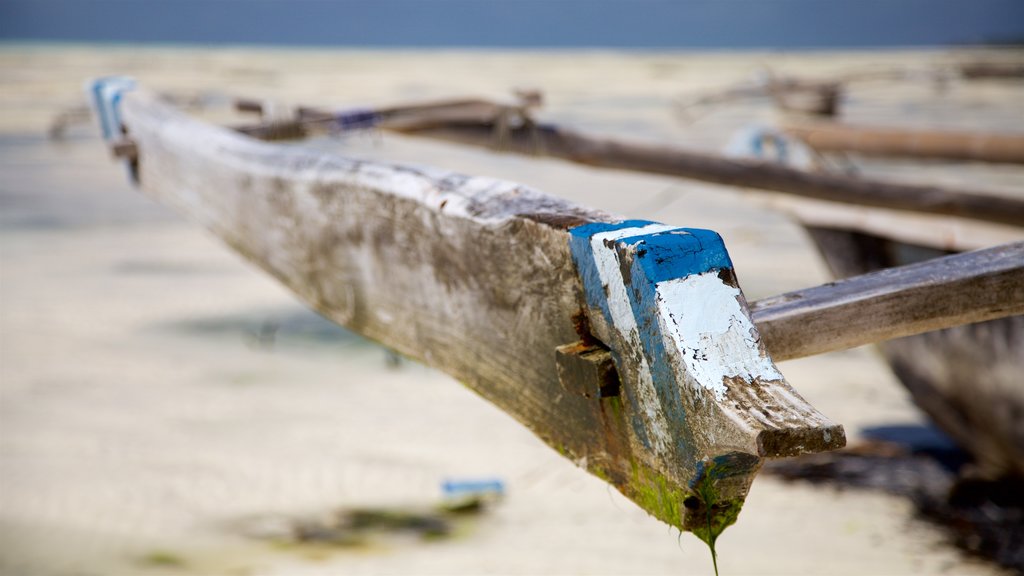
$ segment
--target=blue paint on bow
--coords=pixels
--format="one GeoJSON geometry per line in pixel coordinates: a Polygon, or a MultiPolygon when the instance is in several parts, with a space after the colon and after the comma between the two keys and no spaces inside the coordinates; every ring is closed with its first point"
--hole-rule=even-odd
{"type": "Polygon", "coordinates": [[[715,481],[734,476],[745,476],[760,466],[760,459],[754,455],[742,452],[730,452],[707,460],[703,460],[697,463],[695,476],[690,483],[690,487],[696,490],[702,481],[706,480],[715,481]]]}
{"type": "Polygon", "coordinates": [[[104,139],[109,141],[121,137],[121,123],[120,105],[123,94],[135,87],[135,81],[129,77],[117,76],[110,76],[96,79],[91,82],[87,89],[94,109],[100,124],[101,131],[104,139]]]}
{"type": "MultiPolygon", "coordinates": [[[[658,223],[644,220],[628,220],[615,223],[590,223],[570,229],[570,251],[581,278],[588,307],[600,311],[609,326],[613,324],[607,298],[607,289],[600,276],[590,238],[597,234],[630,228],[638,228],[658,223]]],[[[651,444],[642,420],[634,417],[630,423],[633,430],[639,440],[646,448],[651,449],[651,444]]],[[[628,369],[615,345],[611,351],[613,359],[621,374],[626,375],[628,369]]],[[[629,405],[638,406],[636,391],[628,385],[624,389],[629,405]]]]}
{"type": "Polygon", "coordinates": [[[612,319],[608,305],[606,288],[601,279],[591,243],[591,238],[597,234],[630,228],[638,228],[658,223],[644,220],[627,220],[615,223],[594,223],[586,224],[570,229],[570,248],[572,256],[582,279],[588,306],[601,310],[606,321],[611,325],[612,319]]]}
{"type": "MultiPolygon", "coordinates": [[[[629,236],[609,242],[607,246],[593,247],[592,240],[593,235],[630,228],[640,228],[657,223],[641,220],[630,220],[612,224],[600,223],[583,225],[570,230],[570,246],[572,255],[580,274],[589,308],[600,311],[613,330],[620,330],[611,315],[608,300],[608,288],[601,279],[594,250],[610,250],[619,264],[616,272],[621,273],[642,348],[662,410],[672,430],[674,440],[673,453],[686,460],[694,459],[692,438],[685,425],[686,413],[678,368],[672,361],[678,354],[670,355],[667,346],[673,340],[661,329],[657,288],[659,283],[723,269],[732,269],[732,264],[721,237],[713,231],[700,229],[679,229],[629,236]]],[[[633,430],[648,449],[650,445],[642,418],[633,418],[633,430]]],[[[612,345],[612,354],[621,372],[628,371],[618,351],[625,343],[619,342],[612,345]]],[[[632,405],[637,406],[632,385],[624,388],[632,405]]]]}
{"type": "MultiPolygon", "coordinates": [[[[664,304],[658,302],[657,285],[662,282],[679,279],[733,266],[719,235],[713,231],[698,229],[676,229],[653,234],[624,238],[616,244],[617,257],[629,268],[629,283],[627,291],[644,353],[651,370],[652,381],[666,419],[674,431],[686,430],[686,407],[682,394],[679,369],[672,361],[679,354],[670,354],[667,348],[672,339],[663,331],[659,311],[664,304]]],[[[676,455],[687,461],[694,459],[692,437],[688,434],[681,435],[676,431],[673,445],[676,455]]]]}
{"type": "Polygon", "coordinates": [[[621,239],[620,245],[633,246],[636,251],[634,258],[641,266],[647,279],[651,282],[656,283],[721,269],[732,269],[732,263],[721,238],[715,231],[700,229],[680,228],[674,230],[652,234],[621,239]]]}
{"type": "MultiPolygon", "coordinates": [[[[672,230],[623,238],[615,241],[616,246],[636,246],[636,260],[640,262],[648,280],[655,283],[702,273],[717,269],[732,269],[732,263],[721,238],[716,232],[702,229],[679,228],[672,230]]],[[[606,320],[612,322],[608,307],[606,287],[601,280],[590,238],[597,234],[630,228],[640,228],[658,223],[644,220],[627,220],[615,223],[590,223],[570,229],[570,247],[572,256],[581,276],[589,306],[601,310],[606,320]]]]}
{"type": "Polygon", "coordinates": [[[104,140],[110,140],[106,108],[103,104],[102,93],[104,84],[114,77],[103,77],[92,80],[88,90],[93,109],[96,114],[104,140]]]}

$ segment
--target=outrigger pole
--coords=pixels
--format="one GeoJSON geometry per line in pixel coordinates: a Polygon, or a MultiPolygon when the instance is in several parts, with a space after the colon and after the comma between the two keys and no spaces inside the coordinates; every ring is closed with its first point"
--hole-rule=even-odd
{"type": "MultiPolygon", "coordinates": [[[[337,111],[298,107],[292,118],[239,127],[243,133],[266,140],[296,138],[311,133],[374,127],[415,136],[528,155],[553,157],[587,165],[693,179],[722,185],[757,189],[810,198],[873,207],[966,218],[995,223],[1024,227],[1024,200],[984,190],[908,184],[867,178],[812,172],[789,167],[773,162],[734,158],[666,146],[640,143],[588,135],[562,126],[534,121],[530,113],[538,96],[525,101],[507,104],[478,99],[463,99],[399,106],[337,111]]],[[[242,99],[238,107],[254,111],[262,110],[260,102],[242,99]]]]}

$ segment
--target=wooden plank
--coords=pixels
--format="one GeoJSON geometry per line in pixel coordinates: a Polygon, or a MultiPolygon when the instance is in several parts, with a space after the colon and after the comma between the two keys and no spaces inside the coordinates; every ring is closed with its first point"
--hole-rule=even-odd
{"type": "MultiPolygon", "coordinates": [[[[376,126],[403,133],[527,155],[555,157],[586,165],[695,179],[723,185],[772,191],[785,194],[851,204],[966,218],[1024,227],[1024,199],[973,189],[951,189],[930,185],[914,185],[833,174],[823,174],[787,167],[774,162],[757,161],[689,151],[675,147],[643,144],[590,136],[558,126],[533,122],[528,116],[519,116],[516,111],[494,104],[489,119],[486,105],[474,100],[472,119],[451,119],[459,114],[449,109],[441,117],[432,117],[430,110],[417,110],[415,104],[405,108],[413,114],[406,117],[400,114],[387,118],[382,116],[376,126]]],[[[307,117],[294,121],[297,126],[330,126],[332,118],[344,118],[346,113],[307,110],[307,117]]],[[[245,133],[258,137],[265,127],[259,125],[241,128],[245,133]]]]}
{"type": "Polygon", "coordinates": [[[802,357],[994,318],[1024,314],[1024,242],[1016,242],[996,247],[945,257],[850,278],[757,301],[751,305],[754,319],[767,348],[775,360],[802,357]]]}
{"type": "Polygon", "coordinates": [[[763,459],[836,448],[845,444],[844,431],[809,406],[783,379],[761,345],[720,238],[712,232],[621,219],[551,197],[517,184],[432,170],[345,159],[319,151],[272,145],[190,119],[143,91],[125,93],[119,114],[128,138],[135,142],[137,173],[142,190],[196,220],[332,320],[451,375],[522,422],[550,446],[612,484],[657,518],[711,540],[733,520],[763,459]],[[596,367],[589,372],[610,380],[599,349],[607,349],[615,365],[620,388],[559,381],[588,371],[566,357],[575,342],[596,367]]]}
{"type": "Polygon", "coordinates": [[[915,129],[900,129],[888,127],[859,126],[835,122],[817,121],[784,125],[783,131],[801,140],[813,149],[824,152],[854,152],[868,155],[992,162],[997,163],[1024,163],[1024,135],[1004,134],[985,132],[964,132],[915,129]]]}

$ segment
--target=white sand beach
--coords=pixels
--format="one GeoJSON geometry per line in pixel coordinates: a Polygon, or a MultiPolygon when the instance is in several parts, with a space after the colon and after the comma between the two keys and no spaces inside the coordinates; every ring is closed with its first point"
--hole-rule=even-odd
{"type": "MultiPolygon", "coordinates": [[[[768,103],[716,107],[684,123],[672,111],[678,96],[750,79],[764,64],[788,73],[813,75],[880,67],[924,68],[959,56],[941,51],[746,53],[387,51],[152,47],[0,44],[0,574],[19,575],[202,574],[712,574],[711,558],[703,542],[669,528],[538,440],[527,429],[450,378],[409,361],[391,366],[383,349],[321,321],[278,284],[203,230],[133,190],[90,124],[72,126],[62,141],[47,140],[46,129],[58,111],[82,102],[82,85],[90,76],[128,74],[150,88],[180,94],[244,95],[326,105],[361,105],[460,95],[503,97],[516,87],[544,91],[543,118],[600,133],[721,150],[738,127],[774,119],[768,103]],[[256,536],[292,519],[356,507],[430,507],[438,502],[445,478],[493,478],[505,481],[505,500],[465,522],[452,538],[426,541],[410,536],[379,537],[361,546],[281,545],[256,536]]],[[[824,265],[799,227],[738,191],[687,181],[588,168],[379,134],[363,134],[312,143],[346,154],[428,165],[511,180],[623,215],[718,230],[729,247],[742,287],[751,300],[828,281],[824,265]]],[[[721,574],[1001,574],[999,569],[956,551],[937,528],[914,518],[909,502],[890,496],[783,482],[760,476],[738,520],[718,541],[721,574]]],[[[818,409],[844,426],[852,443],[866,426],[917,424],[925,420],[873,349],[867,347],[779,364],[790,383],[818,409]]],[[[1020,86],[997,83],[936,87],[923,79],[912,84],[869,86],[846,101],[850,120],[1024,131],[1020,86]]],[[[980,168],[894,173],[894,177],[963,181],[981,177],[980,168]]],[[[1024,189],[1021,169],[986,170],[986,185],[1009,190],[1024,189]]]]}

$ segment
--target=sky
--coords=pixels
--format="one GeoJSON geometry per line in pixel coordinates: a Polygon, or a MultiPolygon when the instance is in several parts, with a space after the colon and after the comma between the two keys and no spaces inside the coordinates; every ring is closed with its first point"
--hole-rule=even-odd
{"type": "Polygon", "coordinates": [[[0,0],[0,39],[11,40],[356,46],[361,47],[568,47],[712,49],[943,46],[985,43],[1024,43],[1024,0],[0,0]]]}

